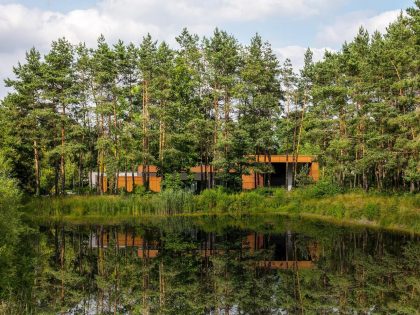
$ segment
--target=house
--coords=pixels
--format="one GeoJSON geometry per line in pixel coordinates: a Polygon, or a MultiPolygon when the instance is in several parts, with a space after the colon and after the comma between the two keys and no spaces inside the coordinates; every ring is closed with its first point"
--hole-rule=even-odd
{"type": "MultiPolygon", "coordinates": [[[[291,155],[257,155],[249,157],[250,168],[248,174],[242,174],[242,190],[248,190],[260,187],[284,187],[290,190],[292,186],[294,172],[298,173],[303,169],[307,170],[309,176],[316,182],[319,178],[319,165],[314,156],[308,155],[299,155],[297,158],[291,155]],[[270,164],[273,172],[264,174],[257,171],[258,167],[265,164],[270,164]]],[[[144,172],[148,173],[149,181],[149,187],[151,191],[158,192],[161,190],[162,177],[159,175],[157,166],[149,165],[143,171],[143,166],[139,165],[136,172],[120,172],[118,175],[118,188],[124,188],[129,192],[133,191],[133,186],[142,186],[144,172]]],[[[189,172],[196,187],[204,187],[206,182],[210,182],[218,171],[211,165],[201,165],[190,168],[189,172]]],[[[98,173],[94,171],[91,175],[91,185],[96,186],[99,182],[98,173]]],[[[103,176],[103,183],[104,191],[106,192],[109,184],[105,173],[103,176]]],[[[183,180],[187,178],[187,173],[181,174],[183,180]]]]}

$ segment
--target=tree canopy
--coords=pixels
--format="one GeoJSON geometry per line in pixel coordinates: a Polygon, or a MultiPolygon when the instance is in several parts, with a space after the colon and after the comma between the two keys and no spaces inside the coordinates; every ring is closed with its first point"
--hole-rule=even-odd
{"type": "MultiPolygon", "coordinates": [[[[256,34],[247,45],[241,45],[236,38],[225,31],[218,29],[208,38],[200,38],[184,29],[176,39],[179,47],[173,48],[146,35],[138,46],[120,41],[111,46],[101,35],[95,48],[88,48],[84,44],[72,45],[64,37],[52,42],[50,51],[43,57],[35,47],[29,50],[24,61],[14,68],[14,77],[5,81],[11,91],[2,101],[0,107],[0,151],[11,163],[12,173],[24,190],[37,195],[47,193],[64,194],[67,189],[81,192],[87,189],[90,173],[94,171],[109,178],[110,191],[116,193],[118,189],[116,177],[117,172],[133,173],[139,164],[146,170],[156,164],[160,176],[185,172],[195,165],[210,165],[211,170],[218,170],[214,179],[204,167],[207,188],[217,184],[229,187],[240,187],[241,175],[247,172],[249,164],[245,156],[255,154],[285,154],[297,158],[299,154],[314,154],[321,165],[321,176],[346,187],[356,187],[418,191],[420,178],[419,150],[420,146],[419,77],[420,56],[419,19],[420,0],[414,6],[390,25],[385,33],[370,34],[362,27],[351,42],[345,42],[339,52],[325,52],[323,60],[314,62],[309,48],[306,53],[304,67],[296,74],[289,59],[280,64],[269,43],[256,34]]],[[[253,164],[255,171],[265,175],[272,171],[270,166],[253,164]]],[[[295,184],[297,175],[296,165],[288,165],[293,171],[295,184]]],[[[103,181],[98,180],[98,192],[104,192],[103,181]]],[[[142,181],[148,185],[149,179],[147,170],[142,181]]]]}

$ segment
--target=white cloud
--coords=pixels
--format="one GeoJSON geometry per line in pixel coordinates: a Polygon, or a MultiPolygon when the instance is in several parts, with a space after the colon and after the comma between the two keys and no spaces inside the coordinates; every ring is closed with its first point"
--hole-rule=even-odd
{"type": "MultiPolygon", "coordinates": [[[[210,34],[214,27],[223,23],[257,20],[274,16],[279,17],[284,17],[296,14],[308,16],[320,13],[333,0],[219,0],[209,1],[187,0],[102,0],[97,5],[88,9],[76,10],[65,13],[26,7],[19,4],[0,4],[0,53],[1,57],[0,76],[1,81],[11,75],[11,69],[23,55],[23,51],[34,46],[43,53],[47,52],[51,41],[64,36],[73,43],[84,42],[89,46],[94,46],[99,35],[104,34],[108,41],[115,42],[118,38],[127,41],[139,42],[142,36],[149,32],[156,38],[174,43],[174,38],[185,25],[192,31],[204,36],[210,34]]],[[[0,83],[0,97],[4,96],[6,89],[0,83]]]]}
{"type": "MultiPolygon", "coordinates": [[[[26,7],[19,4],[0,4],[0,98],[4,96],[6,91],[2,83],[3,79],[11,75],[11,69],[24,55],[24,51],[34,46],[43,53],[47,52],[52,41],[64,36],[73,43],[84,42],[90,47],[94,46],[99,35],[104,34],[107,40],[112,43],[118,39],[139,43],[142,37],[148,32],[155,38],[174,44],[174,38],[179,34],[183,27],[187,26],[189,30],[202,36],[210,34],[215,26],[221,25],[262,20],[270,18],[301,18],[307,16],[319,15],[338,3],[349,0],[215,0],[208,1],[189,0],[100,0],[97,5],[87,9],[70,11],[65,13],[26,7]]],[[[331,46],[327,42],[342,41],[342,33],[354,34],[353,30],[349,31],[349,22],[353,28],[353,20],[349,18],[347,24],[339,21],[332,27],[326,27],[323,31],[325,38],[319,36],[322,43],[316,46],[321,47],[331,46]]],[[[302,64],[304,48],[297,46],[287,46],[276,50],[281,58],[289,57],[298,69],[302,64]]],[[[368,24],[372,27],[381,28],[396,14],[393,12],[367,19],[368,24]]],[[[323,48],[314,49],[315,58],[323,55],[323,48]]],[[[355,21],[356,29],[360,22],[355,21]]]]}
{"type": "MultiPolygon", "coordinates": [[[[296,72],[303,67],[304,63],[304,55],[308,47],[296,46],[284,46],[286,47],[275,48],[274,50],[278,57],[280,62],[283,63],[287,57],[291,60],[293,67],[296,72]]],[[[324,47],[320,48],[310,47],[310,48],[313,53],[313,61],[315,62],[320,60],[323,58],[325,51],[336,51],[333,49],[328,47],[324,47]]]]}
{"type": "Polygon", "coordinates": [[[321,45],[329,45],[334,46],[341,45],[345,40],[349,41],[353,39],[357,33],[360,26],[362,26],[371,33],[375,31],[385,32],[388,25],[395,20],[400,13],[400,10],[394,10],[388,11],[373,16],[369,16],[364,12],[355,12],[338,18],[333,24],[323,27],[317,35],[315,40],[321,45]]]}
{"type": "Polygon", "coordinates": [[[76,10],[65,13],[29,8],[19,4],[0,4],[0,52],[12,51],[17,48],[26,48],[35,45],[41,49],[49,45],[51,41],[61,36],[65,36],[72,41],[85,41],[92,44],[102,32],[111,41],[120,38],[124,40],[138,41],[142,35],[148,32],[162,40],[172,40],[184,26],[188,26],[192,31],[199,31],[203,33],[209,33],[214,27],[223,23],[259,20],[270,17],[289,17],[294,15],[305,16],[318,14],[334,0],[217,0],[209,1],[187,0],[103,0],[90,9],[76,10]]]}

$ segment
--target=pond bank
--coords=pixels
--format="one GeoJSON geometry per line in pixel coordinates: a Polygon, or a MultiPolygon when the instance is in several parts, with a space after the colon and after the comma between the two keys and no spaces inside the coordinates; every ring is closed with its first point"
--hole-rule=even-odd
{"type": "Polygon", "coordinates": [[[307,189],[288,192],[282,189],[264,190],[255,191],[231,194],[218,190],[207,190],[199,195],[195,195],[182,191],[167,191],[157,194],[110,196],[77,196],[32,198],[28,200],[23,207],[25,217],[38,221],[52,221],[117,223],[128,221],[132,218],[155,216],[182,215],[214,215],[229,214],[234,216],[256,214],[278,214],[320,220],[335,224],[341,224],[362,225],[420,234],[420,195],[389,195],[374,193],[367,193],[359,191],[354,192],[331,194],[317,194],[307,189]]]}

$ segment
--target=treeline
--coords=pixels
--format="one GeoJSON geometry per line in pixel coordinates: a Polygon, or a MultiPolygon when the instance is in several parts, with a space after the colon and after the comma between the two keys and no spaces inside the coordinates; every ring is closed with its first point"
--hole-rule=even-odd
{"type": "MultiPolygon", "coordinates": [[[[164,42],[159,43],[147,34],[138,46],[121,42],[110,46],[102,35],[93,49],[82,43],[75,46],[63,38],[53,42],[50,51],[43,57],[34,47],[27,52],[25,61],[14,68],[15,78],[5,80],[12,91],[2,101],[0,109],[0,148],[12,164],[14,173],[25,191],[36,194],[47,193],[64,194],[67,189],[82,192],[89,188],[87,182],[92,171],[108,177],[111,193],[118,190],[115,174],[126,171],[131,179],[139,164],[143,166],[143,179],[147,187],[149,165],[157,165],[159,175],[176,174],[196,165],[210,165],[210,169],[202,167],[208,188],[217,184],[240,188],[241,175],[249,170],[250,165],[246,156],[252,154],[285,154],[296,159],[300,153],[318,155],[322,176],[345,187],[356,187],[415,191],[419,189],[419,108],[420,1],[416,1],[416,7],[409,9],[390,25],[385,34],[375,33],[371,36],[362,27],[352,42],[344,44],[340,52],[326,52],[323,61],[314,62],[309,48],[305,55],[305,64],[299,74],[294,73],[290,59],[280,65],[270,45],[256,34],[247,46],[240,45],[232,35],[218,29],[208,38],[200,38],[184,29],[176,39],[179,48],[173,49],[164,42]],[[216,177],[209,176],[214,170],[218,171],[216,177]]],[[[257,173],[268,174],[272,171],[270,166],[252,164],[257,173]]],[[[103,181],[98,180],[98,192],[104,192],[103,181]]],[[[296,185],[298,177],[297,168],[292,165],[296,185]]]]}

